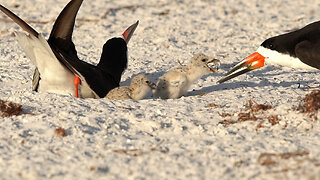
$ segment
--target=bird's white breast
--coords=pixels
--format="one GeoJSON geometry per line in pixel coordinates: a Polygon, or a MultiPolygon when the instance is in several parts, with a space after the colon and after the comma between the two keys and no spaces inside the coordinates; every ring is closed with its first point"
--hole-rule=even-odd
{"type": "Polygon", "coordinates": [[[266,62],[272,64],[284,66],[293,68],[304,69],[313,70],[317,70],[317,69],[304,63],[298,58],[290,56],[290,55],[277,52],[278,51],[268,49],[262,46],[260,46],[257,50],[257,52],[261,54],[262,56],[266,57],[266,62]]]}
{"type": "Polygon", "coordinates": [[[46,92],[51,92],[61,94],[71,95],[75,95],[75,88],[73,82],[74,76],[65,66],[61,64],[52,51],[49,45],[45,39],[40,33],[38,38],[31,35],[27,35],[24,33],[16,32],[16,36],[19,43],[24,50],[27,55],[31,60],[37,67],[40,73],[41,79],[39,85],[39,91],[46,92]]]}

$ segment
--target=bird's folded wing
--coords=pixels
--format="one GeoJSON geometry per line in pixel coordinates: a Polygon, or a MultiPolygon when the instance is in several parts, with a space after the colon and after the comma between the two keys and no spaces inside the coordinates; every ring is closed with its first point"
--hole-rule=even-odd
{"type": "Polygon", "coordinates": [[[295,47],[295,51],[296,55],[302,62],[320,70],[320,52],[319,54],[320,48],[320,41],[316,42],[312,42],[306,40],[301,42],[295,47]]]}

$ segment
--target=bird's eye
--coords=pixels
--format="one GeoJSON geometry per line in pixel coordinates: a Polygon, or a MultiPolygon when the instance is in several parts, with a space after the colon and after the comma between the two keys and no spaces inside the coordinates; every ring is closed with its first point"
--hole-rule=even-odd
{"type": "Polygon", "coordinates": [[[272,49],[274,48],[274,45],[273,44],[269,44],[269,48],[272,49]]]}
{"type": "Polygon", "coordinates": [[[202,59],[202,62],[206,62],[206,59],[202,59]]]}

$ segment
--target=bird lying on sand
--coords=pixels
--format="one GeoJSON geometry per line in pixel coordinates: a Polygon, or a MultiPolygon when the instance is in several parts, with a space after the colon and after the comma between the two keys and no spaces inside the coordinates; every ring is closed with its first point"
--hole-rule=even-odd
{"type": "Polygon", "coordinates": [[[280,65],[295,68],[311,70],[320,70],[320,21],[310,24],[298,30],[287,33],[277,36],[269,38],[263,42],[257,50],[257,51],[252,54],[240,62],[231,69],[223,78],[218,81],[218,83],[222,83],[233,78],[250,71],[263,67],[265,62],[269,62],[272,64],[280,65]]]}
{"type": "Polygon", "coordinates": [[[109,92],[106,97],[109,99],[118,100],[124,100],[128,99],[139,100],[143,99],[155,86],[155,84],[149,80],[149,79],[146,75],[142,74],[135,76],[131,81],[130,86],[122,86],[115,88],[110,91],[109,92]]]}
{"type": "Polygon", "coordinates": [[[174,99],[179,98],[184,95],[192,84],[203,76],[212,72],[216,72],[220,64],[219,60],[209,57],[201,53],[194,56],[191,60],[187,66],[183,66],[177,67],[172,69],[162,76],[159,79],[153,92],[156,97],[160,97],[162,99],[174,99]]]}
{"type": "Polygon", "coordinates": [[[48,41],[45,38],[12,12],[0,4],[0,9],[23,29],[29,34],[17,32],[16,36],[19,42],[26,54],[36,66],[36,68],[33,79],[33,91],[50,92],[61,94],[71,95],[84,98],[100,98],[105,97],[108,92],[112,89],[119,86],[121,76],[126,68],[128,59],[127,54],[127,45],[138,24],[138,21],[125,30],[122,36],[109,39],[104,45],[100,61],[96,66],[82,61],[78,58],[74,43],[72,41],[72,35],[77,13],[83,1],[84,0],[71,0],[61,12],[55,22],[48,41]]]}

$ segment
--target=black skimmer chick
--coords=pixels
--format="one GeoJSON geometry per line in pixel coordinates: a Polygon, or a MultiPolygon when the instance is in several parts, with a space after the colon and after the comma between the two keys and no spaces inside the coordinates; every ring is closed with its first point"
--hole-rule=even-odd
{"type": "Polygon", "coordinates": [[[162,76],[160,78],[157,83],[154,91],[154,95],[163,99],[174,99],[179,98],[184,95],[192,84],[203,76],[212,72],[218,72],[216,70],[219,66],[220,61],[216,59],[207,56],[201,53],[194,56],[191,60],[187,66],[183,66],[177,67],[172,69],[162,76]]]}
{"type": "Polygon", "coordinates": [[[33,79],[33,90],[71,95],[84,98],[100,98],[105,97],[108,92],[112,89],[119,86],[122,74],[127,67],[127,45],[133,33],[138,25],[138,21],[125,30],[122,36],[110,39],[104,44],[100,62],[95,66],[85,62],[78,58],[74,43],[72,41],[72,35],[76,17],[83,0],[71,0],[61,12],[55,22],[48,41],[39,33],[12,12],[0,4],[0,9],[23,29],[29,34],[17,32],[16,36],[19,42],[26,54],[36,66],[36,68],[33,79]]]}
{"type": "Polygon", "coordinates": [[[124,100],[128,99],[139,100],[143,99],[151,90],[151,89],[155,88],[155,84],[149,80],[149,78],[145,75],[143,73],[132,78],[130,85],[131,86],[122,86],[115,88],[110,91],[109,92],[106,97],[109,99],[116,100],[124,100]]]}
{"type": "Polygon", "coordinates": [[[274,64],[296,68],[314,70],[320,69],[320,21],[310,24],[298,30],[270,38],[264,41],[256,51],[233,67],[223,78],[218,81],[218,83],[222,83],[228,80],[250,71],[260,68],[264,66],[265,62],[270,62],[270,64],[274,64]]]}

